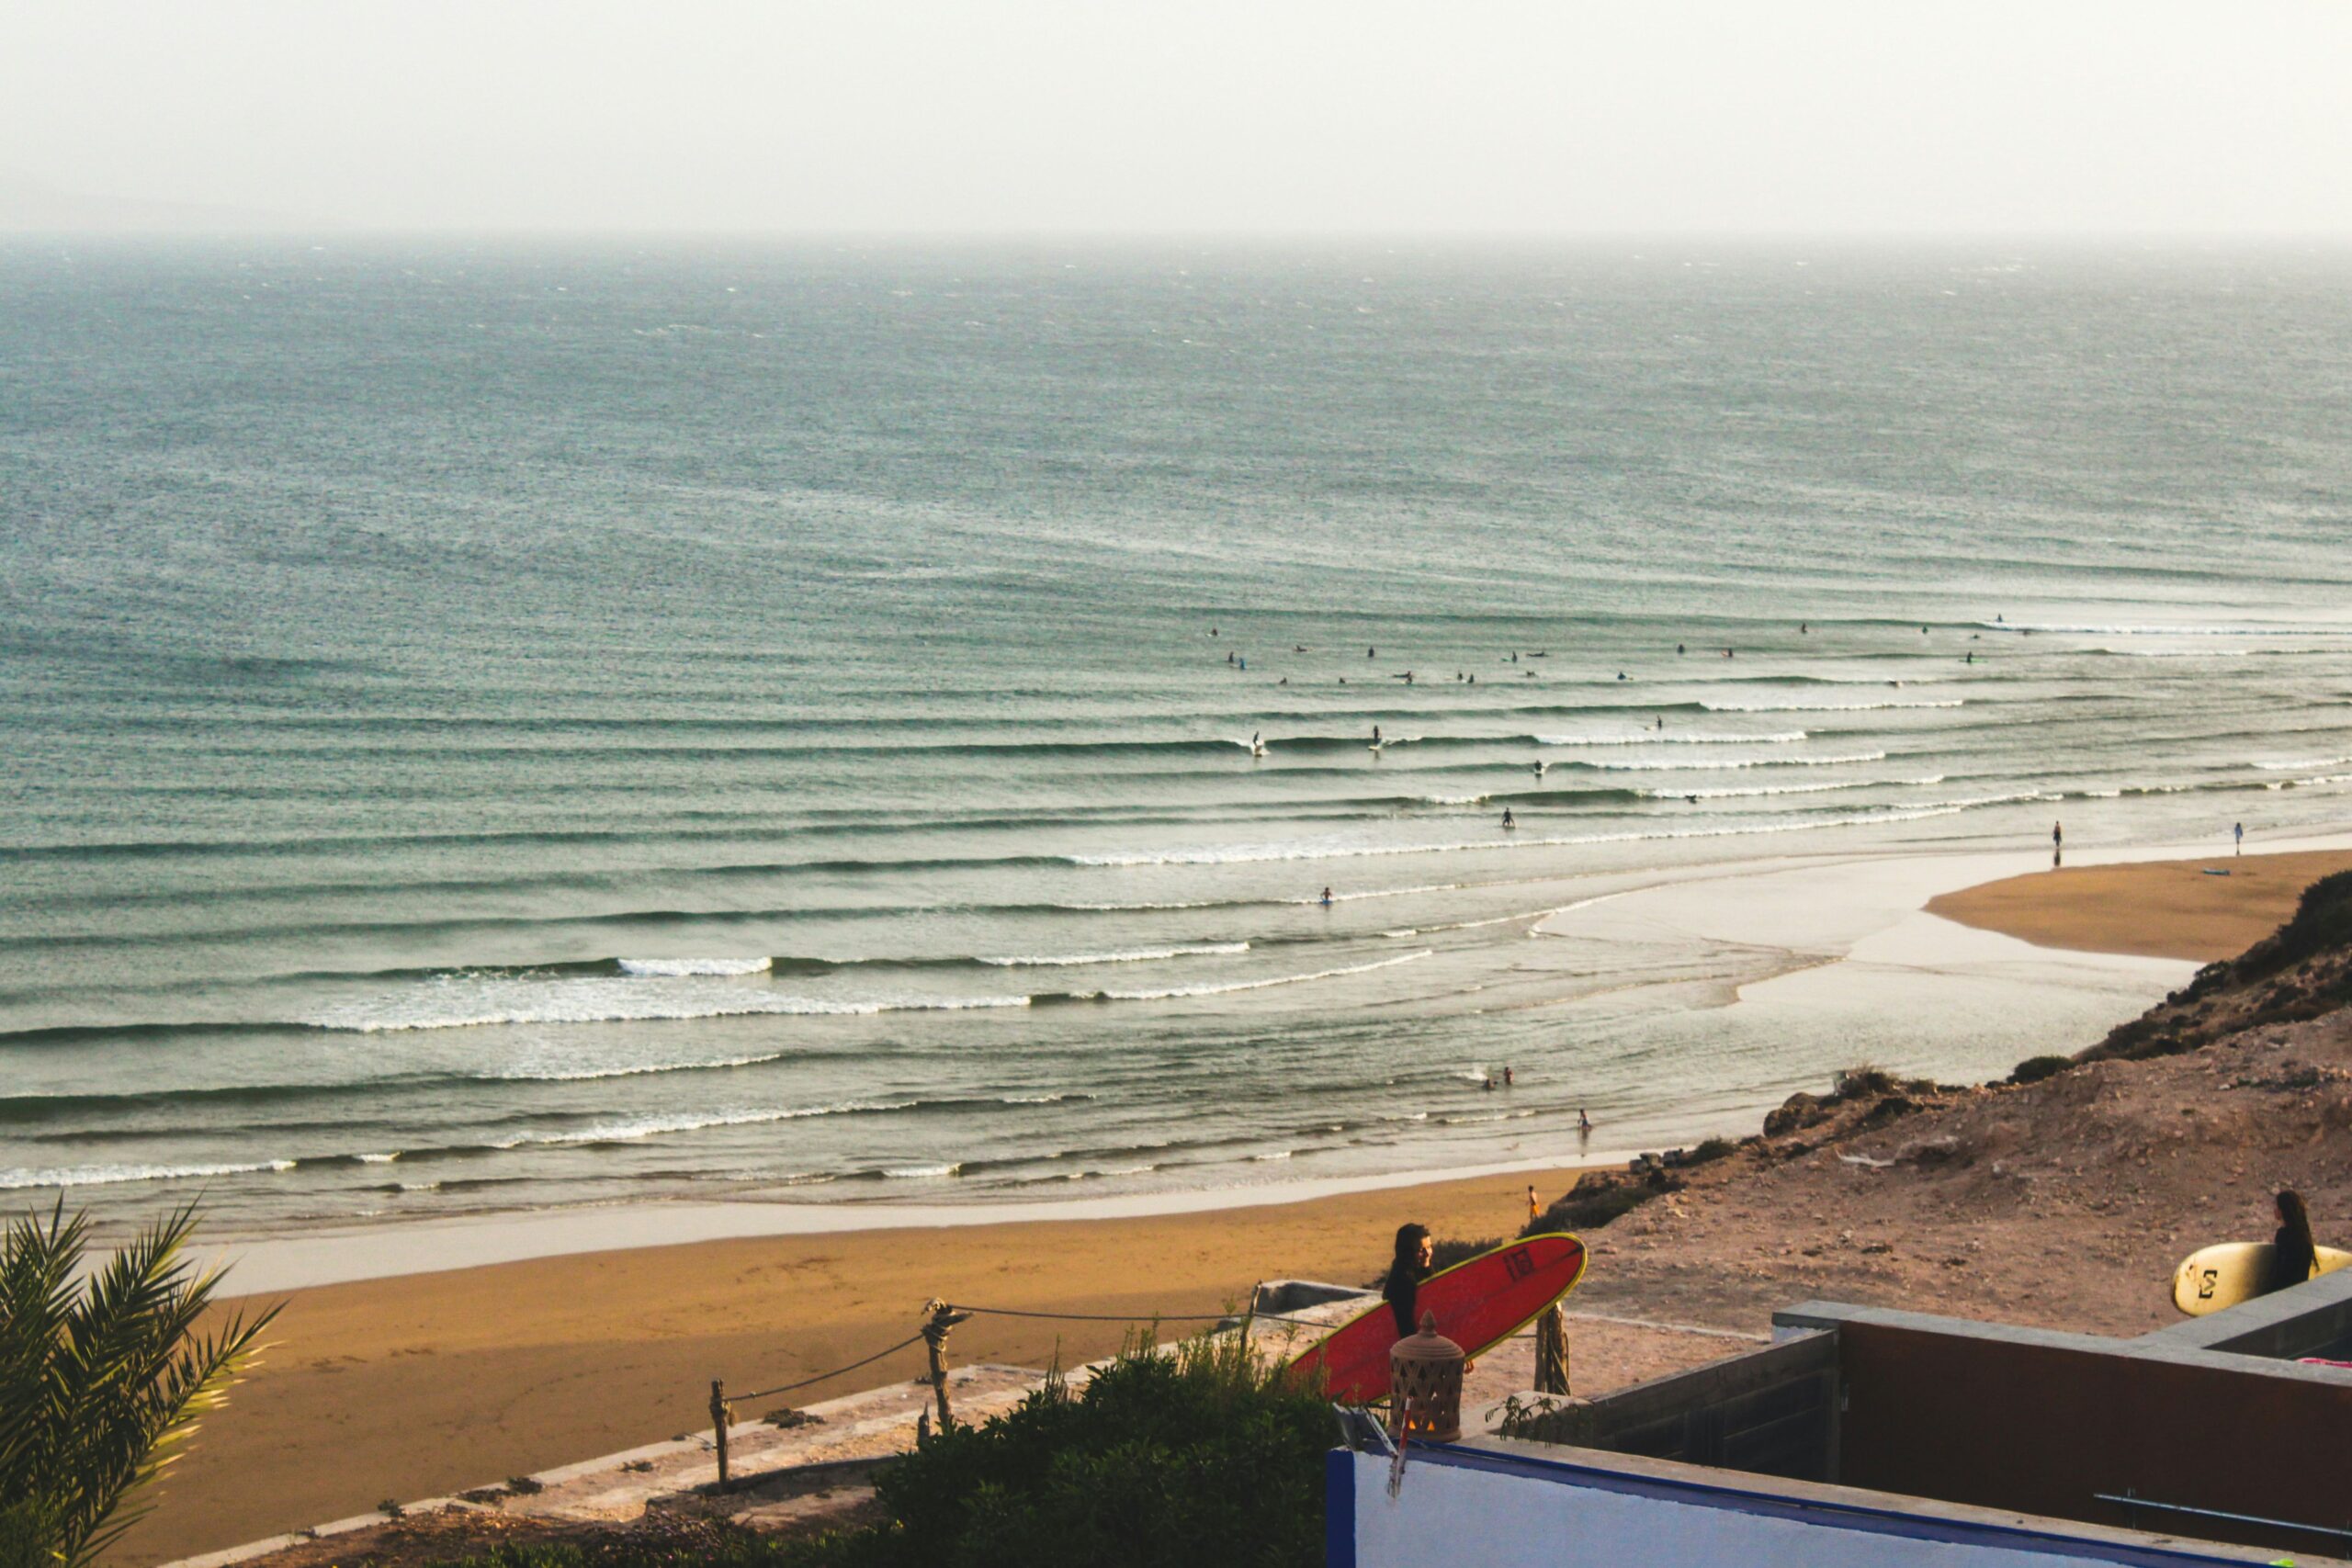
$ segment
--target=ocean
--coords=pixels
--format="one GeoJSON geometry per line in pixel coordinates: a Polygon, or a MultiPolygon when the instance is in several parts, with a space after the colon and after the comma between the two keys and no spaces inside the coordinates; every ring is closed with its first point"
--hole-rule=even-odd
{"type": "Polygon", "coordinates": [[[1756,247],[1688,241],[1445,250],[1363,244],[673,245],[333,239],[153,244],[6,241],[0,261],[0,1201],[88,1205],[111,1226],[198,1194],[232,1233],[675,1197],[936,1202],[1136,1193],[1575,1156],[1579,1107],[1615,1147],[1752,1125],[1754,1109],[1862,1056],[1914,1073],[1984,1076],[2032,1051],[2084,1044],[2145,998],[2048,987],[2030,1004],[1757,1019],[1730,1004],[1743,986],[1823,960],[1764,908],[1738,940],[1659,928],[1594,940],[1597,897],[1762,865],[2046,844],[2053,818],[2082,849],[2329,833],[2352,817],[2352,254],[2321,250],[1756,247]]]}

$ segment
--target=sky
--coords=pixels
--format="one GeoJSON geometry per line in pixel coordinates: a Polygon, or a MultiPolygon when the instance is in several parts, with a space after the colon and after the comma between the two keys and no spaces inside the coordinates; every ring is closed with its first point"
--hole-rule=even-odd
{"type": "Polygon", "coordinates": [[[2347,235],[2352,225],[2352,4],[2080,0],[1744,0],[1740,3],[1309,0],[0,0],[0,222],[69,227],[143,222],[413,230],[861,233],[1604,233],[2347,235]]]}

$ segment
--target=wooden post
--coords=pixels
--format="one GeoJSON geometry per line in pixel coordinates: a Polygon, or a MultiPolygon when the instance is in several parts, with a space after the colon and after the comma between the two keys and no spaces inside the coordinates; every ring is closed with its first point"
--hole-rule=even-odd
{"type": "Polygon", "coordinates": [[[729,1428],[731,1424],[731,1405],[725,1397],[722,1380],[712,1380],[709,1409],[714,1424],[718,1490],[724,1492],[729,1483],[729,1428]]]}
{"type": "Polygon", "coordinates": [[[1254,1283],[1240,1331],[1241,1343],[1245,1349],[1249,1347],[1260,1294],[1262,1290],[1262,1280],[1254,1283]]]}
{"type": "Polygon", "coordinates": [[[1564,1303],[1556,1302],[1539,1317],[1538,1325],[1534,1383],[1537,1392],[1560,1395],[1571,1393],[1569,1353],[1564,1303]]]}
{"type": "Polygon", "coordinates": [[[931,1381],[934,1391],[939,1427],[943,1432],[953,1425],[947,1385],[945,1346],[949,1331],[956,1325],[967,1320],[970,1314],[953,1311],[944,1301],[934,1298],[924,1304],[931,1316],[922,1331],[926,1346],[931,1381]]]}

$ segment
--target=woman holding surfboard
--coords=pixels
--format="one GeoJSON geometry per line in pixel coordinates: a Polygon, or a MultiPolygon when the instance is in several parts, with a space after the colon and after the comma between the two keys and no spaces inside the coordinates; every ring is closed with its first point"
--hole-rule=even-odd
{"type": "Polygon", "coordinates": [[[1418,1331],[1419,1325],[1415,1311],[1419,1282],[1429,1275],[1433,1259],[1433,1243],[1430,1230],[1421,1224],[1409,1223],[1400,1227],[1396,1235],[1392,1266],[1384,1283],[1383,1294],[1392,1312],[1399,1337],[1409,1337],[1418,1331]]]}

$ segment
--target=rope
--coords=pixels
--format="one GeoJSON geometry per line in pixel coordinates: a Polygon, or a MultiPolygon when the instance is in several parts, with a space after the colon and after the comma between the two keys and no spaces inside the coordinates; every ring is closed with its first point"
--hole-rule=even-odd
{"type": "Polygon", "coordinates": [[[774,1388],[742,1393],[729,1393],[729,1400],[752,1401],[798,1390],[863,1368],[922,1341],[923,1335],[919,1334],[862,1359],[827,1372],[774,1388]]]}
{"type": "Polygon", "coordinates": [[[1227,1318],[1248,1316],[1257,1321],[1300,1324],[1308,1326],[1333,1326],[1308,1320],[1260,1312],[1252,1314],[1223,1312],[1194,1314],[1090,1314],[993,1308],[959,1303],[947,1303],[951,1311],[1046,1320],[1120,1323],[1175,1321],[1220,1321],[1227,1318]]]}

